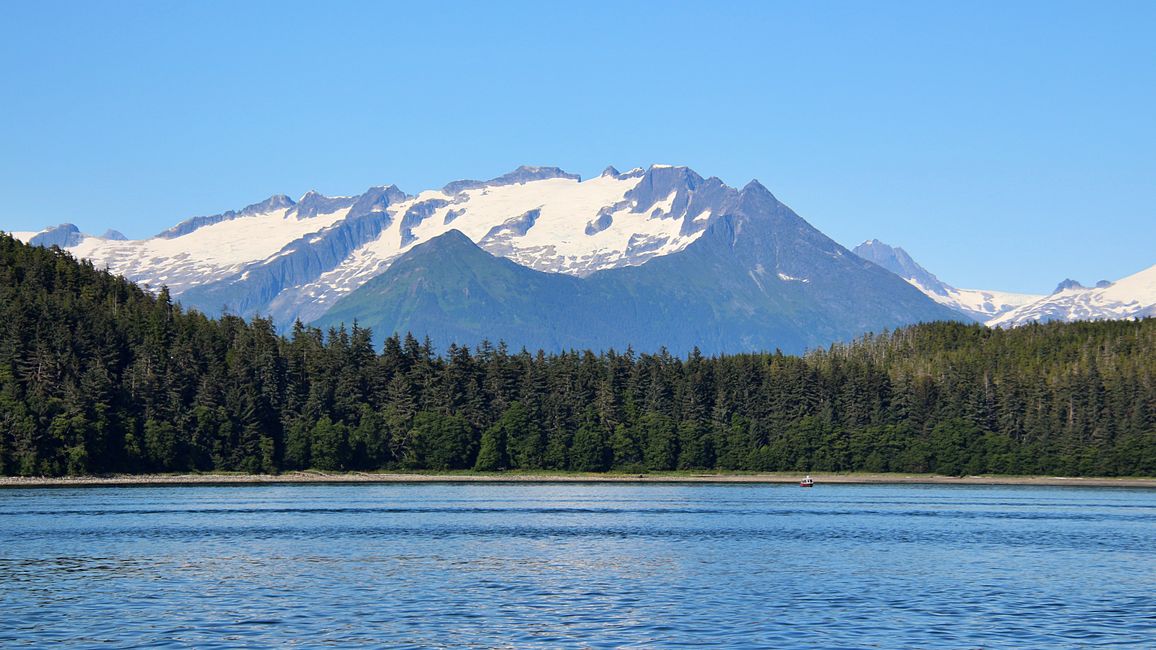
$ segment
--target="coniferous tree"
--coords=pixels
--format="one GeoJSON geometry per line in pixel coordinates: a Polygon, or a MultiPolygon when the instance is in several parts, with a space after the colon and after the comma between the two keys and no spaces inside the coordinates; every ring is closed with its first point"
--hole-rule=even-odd
{"type": "Polygon", "coordinates": [[[212,318],[182,309],[162,287],[155,295],[56,249],[30,247],[0,234],[0,473],[29,475],[122,472],[428,469],[553,469],[641,471],[691,470],[862,471],[1156,475],[1156,320],[1036,324],[1006,331],[956,323],[933,323],[887,332],[794,357],[775,352],[714,357],[581,351],[510,354],[503,343],[450,347],[441,355],[411,335],[390,335],[376,354],[371,332],[357,325],[324,331],[297,322],[283,338],[268,319],[212,318]]]}

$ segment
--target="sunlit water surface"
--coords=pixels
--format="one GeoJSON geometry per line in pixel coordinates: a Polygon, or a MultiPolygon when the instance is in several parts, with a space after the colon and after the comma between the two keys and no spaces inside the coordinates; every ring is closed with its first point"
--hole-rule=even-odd
{"type": "Polygon", "coordinates": [[[0,645],[136,647],[318,646],[643,647],[710,644],[734,647],[1156,647],[1156,491],[1140,489],[823,485],[807,490],[789,486],[560,484],[398,484],[46,489],[0,489],[0,645]]]}

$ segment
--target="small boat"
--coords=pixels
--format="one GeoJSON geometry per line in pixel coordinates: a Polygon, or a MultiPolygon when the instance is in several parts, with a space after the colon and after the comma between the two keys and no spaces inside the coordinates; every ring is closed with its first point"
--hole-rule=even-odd
{"type": "Polygon", "coordinates": [[[814,481],[808,474],[805,478],[800,481],[799,486],[807,488],[813,487],[814,481]]]}

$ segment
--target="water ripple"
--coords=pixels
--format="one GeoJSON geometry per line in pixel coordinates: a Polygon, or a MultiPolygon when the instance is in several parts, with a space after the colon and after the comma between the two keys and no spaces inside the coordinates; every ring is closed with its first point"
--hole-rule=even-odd
{"type": "Polygon", "coordinates": [[[0,499],[1,646],[229,648],[238,646],[505,647],[513,648],[734,646],[739,647],[1145,647],[1156,634],[1156,494],[1150,491],[899,486],[825,486],[808,491],[758,486],[497,485],[493,486],[300,486],[5,491],[0,499]]]}

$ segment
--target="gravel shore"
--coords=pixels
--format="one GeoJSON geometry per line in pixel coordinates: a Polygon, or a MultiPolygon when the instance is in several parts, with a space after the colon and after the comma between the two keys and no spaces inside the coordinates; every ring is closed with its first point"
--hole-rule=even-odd
{"type": "MultiPolygon", "coordinates": [[[[456,473],[452,474],[288,472],[275,475],[207,474],[124,475],[61,477],[0,477],[0,487],[129,486],[172,485],[213,485],[303,483],[413,483],[418,482],[473,483],[479,482],[498,483],[546,482],[561,483],[602,482],[625,483],[746,483],[793,484],[803,477],[799,474],[723,474],[701,473],[657,474],[541,474],[504,473],[486,474],[456,473]]],[[[925,484],[948,485],[1017,485],[1156,488],[1156,478],[1118,478],[979,476],[955,477],[928,475],[882,474],[817,474],[811,474],[817,484],[925,484]]]]}

